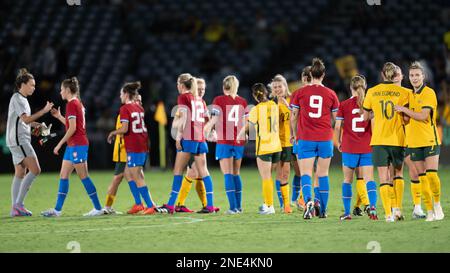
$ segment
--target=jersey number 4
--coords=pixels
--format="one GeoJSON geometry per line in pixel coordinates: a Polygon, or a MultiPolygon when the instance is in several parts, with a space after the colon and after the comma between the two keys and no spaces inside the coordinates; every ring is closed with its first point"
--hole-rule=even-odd
{"type": "Polygon", "coordinates": [[[133,118],[132,125],[132,132],[137,134],[145,132],[147,132],[147,131],[144,120],[144,113],[142,112],[132,112],[131,114],[132,120],[133,118]]]}

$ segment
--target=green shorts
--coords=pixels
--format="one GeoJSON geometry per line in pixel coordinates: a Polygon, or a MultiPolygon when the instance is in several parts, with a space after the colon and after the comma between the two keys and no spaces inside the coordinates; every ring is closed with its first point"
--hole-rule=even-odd
{"type": "Polygon", "coordinates": [[[372,146],[373,163],[375,167],[386,167],[392,164],[395,167],[399,167],[403,164],[405,156],[405,147],[393,146],[380,145],[372,146]]]}
{"type": "Polygon", "coordinates": [[[186,165],[190,168],[192,168],[193,163],[194,165],[195,159],[195,158],[193,154],[192,153],[188,162],[188,165],[186,165]]]}
{"type": "Polygon", "coordinates": [[[277,152],[275,153],[268,154],[262,155],[257,155],[257,157],[266,162],[270,162],[274,164],[280,162],[281,152],[277,152]]]}
{"type": "Polygon", "coordinates": [[[411,148],[407,148],[409,147],[405,148],[405,158],[411,155],[411,148]]]}
{"type": "Polygon", "coordinates": [[[434,145],[436,146],[431,146],[416,148],[409,148],[411,153],[411,160],[414,161],[425,161],[426,158],[429,157],[437,155],[441,154],[440,153],[440,145],[434,145]]]}
{"type": "Polygon", "coordinates": [[[114,175],[116,176],[124,173],[125,168],[127,163],[125,162],[116,162],[115,166],[114,175]]]}
{"type": "Polygon", "coordinates": [[[291,162],[293,158],[293,153],[292,155],[293,149],[292,145],[291,147],[283,147],[281,152],[280,159],[283,162],[291,162]]]}

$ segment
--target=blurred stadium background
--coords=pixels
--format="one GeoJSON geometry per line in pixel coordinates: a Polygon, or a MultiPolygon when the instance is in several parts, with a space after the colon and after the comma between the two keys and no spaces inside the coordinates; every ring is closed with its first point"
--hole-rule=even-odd
{"type": "MultiPolygon", "coordinates": [[[[410,61],[419,60],[427,67],[428,83],[438,94],[440,133],[445,146],[450,146],[450,0],[404,0],[391,1],[343,0],[286,0],[280,1],[238,0],[218,1],[196,0],[98,0],[94,1],[32,0],[2,0],[0,6],[0,173],[13,171],[9,152],[5,144],[5,131],[9,99],[14,90],[14,81],[19,67],[27,67],[34,75],[37,82],[36,92],[29,100],[33,111],[41,108],[48,99],[65,108],[59,96],[60,81],[70,76],[76,76],[80,79],[82,100],[87,109],[86,116],[90,148],[89,169],[108,169],[112,167],[111,159],[112,147],[106,143],[107,133],[113,129],[120,102],[118,97],[120,88],[125,81],[140,80],[143,84],[142,92],[151,141],[150,165],[157,167],[172,167],[175,151],[170,132],[171,110],[177,101],[176,78],[181,73],[186,72],[206,78],[207,86],[205,100],[209,104],[214,96],[221,94],[222,78],[234,73],[241,81],[239,94],[252,102],[249,92],[250,86],[256,82],[268,83],[275,74],[282,73],[291,84],[291,92],[296,88],[301,70],[316,55],[324,60],[327,68],[325,84],[335,90],[341,100],[349,97],[348,79],[356,73],[362,73],[367,77],[370,87],[380,81],[379,72],[384,62],[391,61],[401,66],[405,74],[410,61]],[[157,133],[160,125],[165,134],[157,133]],[[168,122],[164,124],[164,111],[168,122]],[[67,2],[81,4],[70,6],[67,2]]],[[[58,171],[62,159],[51,154],[57,140],[53,140],[43,147],[35,146],[44,171],[58,171]]],[[[64,128],[49,115],[40,120],[52,124],[61,136],[64,128]]],[[[450,164],[450,152],[444,147],[441,157],[441,163],[450,164]]],[[[214,165],[214,145],[210,145],[209,164],[214,165]]],[[[248,158],[253,156],[253,143],[249,143],[247,151],[248,158]]],[[[336,154],[333,164],[340,163],[340,155],[336,154]]],[[[404,85],[410,86],[406,74],[404,85]]],[[[253,160],[243,160],[252,165],[253,160]]]]}

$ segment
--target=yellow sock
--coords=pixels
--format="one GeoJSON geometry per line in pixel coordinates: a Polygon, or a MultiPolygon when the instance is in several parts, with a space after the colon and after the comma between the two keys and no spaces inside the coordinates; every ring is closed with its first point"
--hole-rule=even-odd
{"type": "Polygon", "coordinates": [[[429,182],[427,177],[425,173],[421,174],[419,174],[419,179],[421,186],[422,194],[424,201],[425,206],[427,211],[431,211],[433,210],[432,197],[432,193],[431,191],[429,182]]]}
{"type": "Polygon", "coordinates": [[[107,207],[111,207],[113,204],[115,200],[115,196],[114,195],[110,195],[108,194],[106,198],[105,206],[107,207]]]}
{"type": "Polygon", "coordinates": [[[397,200],[394,188],[394,185],[392,184],[390,184],[389,189],[389,195],[391,199],[391,207],[394,208],[398,208],[397,200]]]}
{"type": "Polygon", "coordinates": [[[192,180],[186,176],[183,179],[179,194],[177,206],[184,206],[185,204],[185,202],[190,191],[192,186],[192,180]]]}
{"type": "Polygon", "coordinates": [[[391,216],[391,199],[392,201],[390,190],[391,187],[390,184],[381,184],[380,187],[380,194],[382,201],[383,206],[385,211],[385,215],[386,217],[391,216]]]}
{"type": "Polygon", "coordinates": [[[285,208],[286,208],[290,207],[289,190],[290,192],[289,184],[287,183],[288,184],[280,185],[281,194],[283,199],[283,202],[285,208]]]}
{"type": "Polygon", "coordinates": [[[362,204],[366,206],[370,204],[369,202],[367,190],[366,185],[366,183],[363,178],[357,178],[357,182],[356,184],[358,196],[362,204]]]}
{"type": "Polygon", "coordinates": [[[397,208],[402,209],[403,200],[404,188],[404,181],[403,177],[395,177],[394,180],[394,189],[396,198],[396,202],[397,208]]]}
{"type": "Polygon", "coordinates": [[[431,191],[433,195],[434,201],[435,203],[439,203],[440,202],[441,188],[441,184],[440,179],[437,173],[437,170],[427,170],[426,175],[427,179],[428,179],[431,191]]]}
{"type": "Polygon", "coordinates": [[[416,205],[420,205],[421,203],[421,184],[419,180],[411,180],[411,195],[413,200],[413,204],[416,205]]]}
{"type": "Polygon", "coordinates": [[[273,183],[272,179],[266,179],[268,180],[263,180],[263,191],[264,203],[268,206],[273,206],[273,183]]]}
{"type": "Polygon", "coordinates": [[[201,202],[203,207],[206,207],[207,204],[206,191],[203,181],[201,178],[198,178],[194,181],[196,181],[196,185],[195,185],[197,193],[201,202]]]}
{"type": "Polygon", "coordinates": [[[360,195],[359,197],[358,191],[356,195],[356,199],[355,203],[354,208],[359,207],[360,207],[362,203],[361,200],[360,195]]]}

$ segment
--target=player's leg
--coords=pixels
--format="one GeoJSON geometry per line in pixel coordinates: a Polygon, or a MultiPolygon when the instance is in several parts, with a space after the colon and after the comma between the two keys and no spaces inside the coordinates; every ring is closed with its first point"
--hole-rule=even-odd
{"type": "Polygon", "coordinates": [[[195,163],[196,162],[193,162],[192,166],[193,167],[188,170],[188,177],[193,178],[192,180],[195,181],[195,189],[203,208],[205,208],[207,205],[206,190],[204,185],[203,180],[200,175],[197,167],[195,163]]]}
{"type": "MultiPolygon", "coordinates": [[[[440,203],[441,193],[441,184],[440,179],[438,175],[439,157],[439,153],[432,156],[425,157],[426,176],[429,182],[431,191],[433,195],[434,201],[434,208],[435,220],[441,220],[445,217],[440,203]]],[[[427,153],[430,154],[430,152],[427,153]]],[[[440,146],[435,146],[438,147],[440,146]]]]}
{"type": "Polygon", "coordinates": [[[409,152],[407,152],[407,155],[405,159],[405,163],[407,166],[410,179],[411,182],[410,187],[412,199],[414,206],[412,214],[412,218],[415,219],[425,218],[427,216],[426,215],[423,211],[421,205],[421,196],[422,194],[421,185],[418,174],[419,174],[415,166],[413,161],[411,160],[411,156],[409,152]]]}
{"type": "MultiPolygon", "coordinates": [[[[124,175],[124,176],[128,183],[131,192],[134,199],[134,204],[131,209],[127,211],[127,214],[138,214],[145,210],[145,208],[142,202],[141,196],[137,185],[130,172],[130,169],[127,164],[125,164],[124,175]]],[[[142,168],[140,172],[143,172],[142,168]]]]}
{"type": "Polygon", "coordinates": [[[87,193],[93,204],[94,208],[94,209],[84,215],[85,216],[95,216],[102,215],[103,213],[101,205],[98,196],[95,185],[89,176],[87,162],[85,161],[83,162],[74,164],[74,168],[82,182],[83,185],[87,193]]]}
{"type": "Polygon", "coordinates": [[[333,151],[334,147],[332,141],[326,141],[322,142],[318,142],[318,153],[317,172],[316,174],[318,178],[318,182],[320,197],[321,205],[319,218],[325,218],[327,217],[326,213],[328,204],[329,194],[329,168],[331,160],[333,156],[333,151]]]}
{"type": "Polygon", "coordinates": [[[124,176],[125,163],[123,162],[117,162],[116,161],[115,166],[114,176],[108,188],[107,193],[105,204],[104,213],[107,214],[116,214],[115,210],[111,208],[115,200],[117,194],[118,188],[124,176]]]}
{"type": "Polygon", "coordinates": [[[426,221],[434,221],[435,219],[433,209],[432,196],[432,192],[430,186],[429,180],[426,174],[426,170],[425,161],[418,157],[418,153],[420,153],[420,151],[416,149],[413,149],[417,152],[412,153],[411,158],[416,168],[421,186],[421,191],[427,213],[426,221]]]}
{"type": "MultiPolygon", "coordinates": [[[[364,205],[364,211],[368,211],[368,209],[370,206],[366,184],[369,181],[365,181],[363,177],[362,167],[358,167],[355,169],[356,179],[356,186],[358,199],[359,199],[361,204],[364,205]]],[[[365,154],[359,154],[360,160],[360,161],[364,159],[365,154]]],[[[359,211],[362,212],[362,211],[363,210],[359,209],[360,203],[358,206],[359,211]]]]}
{"type": "Polygon", "coordinates": [[[377,194],[376,183],[374,179],[374,170],[372,160],[372,155],[370,154],[366,154],[367,158],[367,160],[370,160],[370,163],[361,167],[360,167],[364,181],[367,181],[365,187],[366,185],[366,190],[369,202],[369,208],[368,215],[370,219],[374,220],[378,220],[377,212],[376,210],[377,198],[377,194]]]}
{"type": "Polygon", "coordinates": [[[257,164],[258,170],[262,180],[263,204],[260,208],[259,213],[262,214],[271,214],[275,213],[273,205],[273,196],[274,184],[272,178],[272,155],[263,155],[257,157],[257,164]]]}
{"type": "Polygon", "coordinates": [[[395,210],[393,205],[394,215],[397,221],[398,220],[404,220],[404,216],[402,214],[402,207],[403,201],[404,187],[403,168],[404,164],[402,158],[402,162],[398,162],[398,163],[394,165],[394,172],[393,187],[395,194],[396,204],[396,208],[395,210]]]}
{"type": "MultiPolygon", "coordinates": [[[[354,169],[349,167],[344,164],[343,164],[342,168],[344,176],[344,180],[342,184],[342,198],[344,209],[344,214],[340,216],[340,220],[352,220],[350,212],[351,208],[352,190],[352,185],[354,169]]],[[[344,152],[343,154],[343,159],[344,157],[344,152]]]]}
{"type": "Polygon", "coordinates": [[[292,213],[292,210],[290,206],[289,193],[289,183],[288,183],[290,172],[290,165],[292,154],[292,147],[284,147],[281,153],[280,160],[276,165],[277,167],[276,184],[279,185],[282,205],[285,213],[292,213]]]}
{"type": "MultiPolygon", "coordinates": [[[[130,174],[132,179],[136,181],[137,189],[142,199],[143,199],[147,206],[143,212],[143,214],[152,214],[156,213],[154,202],[151,197],[151,195],[148,187],[145,182],[145,178],[142,169],[145,164],[145,160],[138,160],[138,164],[136,164],[136,167],[129,167],[130,174]]],[[[146,157],[146,153],[142,155],[146,157]]]]}
{"type": "MultiPolygon", "coordinates": [[[[220,209],[216,207],[214,207],[213,192],[213,182],[208,170],[207,165],[206,157],[207,147],[205,152],[205,150],[199,150],[201,153],[195,155],[195,163],[198,169],[198,172],[200,176],[203,180],[206,192],[207,204],[206,208],[210,213],[216,212],[220,209]]],[[[205,147],[206,143],[202,143],[204,144],[205,147]]]]}
{"type": "Polygon", "coordinates": [[[314,203],[312,200],[312,178],[311,180],[312,175],[315,158],[315,156],[312,157],[300,159],[300,170],[302,174],[301,179],[301,190],[305,204],[304,213],[303,215],[304,219],[312,219],[314,212],[314,203]]]}
{"type": "Polygon", "coordinates": [[[194,163],[194,159],[192,154],[187,167],[187,171],[186,174],[183,179],[175,209],[176,212],[194,212],[185,206],[185,202],[190,191],[191,190],[193,181],[197,178],[198,174],[197,173],[196,167],[194,163]]]}
{"type": "Polygon", "coordinates": [[[23,213],[19,210],[16,209],[16,201],[20,191],[21,185],[21,183],[26,174],[26,168],[21,162],[19,163],[14,165],[15,171],[14,177],[13,180],[11,187],[11,202],[12,202],[10,215],[11,217],[18,216],[25,216],[29,215],[27,213],[23,213]]]}
{"type": "Polygon", "coordinates": [[[294,176],[292,182],[292,190],[291,205],[295,204],[299,204],[298,202],[300,198],[301,190],[301,174],[298,160],[296,155],[293,155],[292,162],[291,160],[294,171],[294,176]]]}
{"type": "Polygon", "coordinates": [[[242,146],[242,152],[240,156],[237,156],[239,159],[234,158],[233,163],[233,179],[235,184],[236,202],[236,208],[239,213],[243,212],[242,211],[242,197],[243,185],[242,180],[240,174],[240,170],[242,161],[243,151],[244,148],[242,146]]]}
{"type": "Polygon", "coordinates": [[[390,222],[394,221],[394,219],[392,215],[392,203],[391,192],[390,188],[392,184],[390,180],[390,172],[389,167],[385,166],[379,166],[381,167],[377,167],[380,181],[380,194],[382,202],[384,208],[386,221],[390,222]]]}
{"type": "Polygon", "coordinates": [[[224,158],[220,159],[220,167],[222,172],[224,176],[224,181],[225,189],[227,197],[229,204],[229,210],[225,213],[230,214],[235,214],[236,212],[237,207],[236,196],[236,188],[234,180],[233,171],[233,157],[227,157],[229,158],[224,158]]]}

